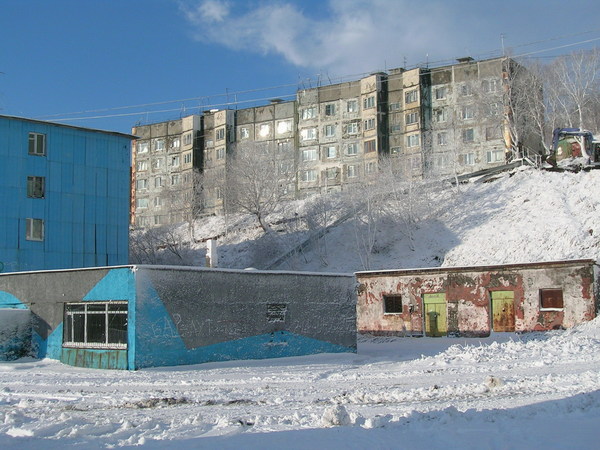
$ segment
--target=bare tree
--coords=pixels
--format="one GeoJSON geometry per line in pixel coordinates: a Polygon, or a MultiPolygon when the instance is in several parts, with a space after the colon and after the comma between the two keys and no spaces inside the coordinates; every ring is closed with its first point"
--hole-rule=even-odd
{"type": "Polygon", "coordinates": [[[228,160],[226,197],[228,209],[244,211],[255,216],[262,229],[267,233],[271,230],[266,218],[271,214],[277,212],[285,200],[293,198],[296,178],[296,172],[293,164],[286,155],[280,153],[274,143],[251,142],[251,143],[235,146],[231,156],[228,160]]]}

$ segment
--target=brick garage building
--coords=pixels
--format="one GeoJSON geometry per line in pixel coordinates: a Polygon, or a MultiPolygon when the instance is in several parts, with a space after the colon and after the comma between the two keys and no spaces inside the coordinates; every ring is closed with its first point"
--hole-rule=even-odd
{"type": "Polygon", "coordinates": [[[441,336],[445,335],[464,336],[487,336],[492,332],[524,332],[568,328],[596,317],[597,305],[594,288],[594,260],[574,260],[550,262],[489,266],[373,271],[357,272],[359,287],[357,311],[358,332],[384,335],[441,336]]]}

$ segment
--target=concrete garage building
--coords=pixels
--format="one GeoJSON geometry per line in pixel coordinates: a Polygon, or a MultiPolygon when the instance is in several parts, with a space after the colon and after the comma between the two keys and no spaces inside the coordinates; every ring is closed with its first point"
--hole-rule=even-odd
{"type": "Polygon", "coordinates": [[[490,266],[376,271],[360,272],[356,274],[359,284],[357,313],[358,332],[385,335],[441,336],[445,335],[464,336],[487,336],[492,332],[516,332],[539,331],[571,327],[594,318],[597,312],[597,300],[595,296],[593,260],[566,261],[490,266]]]}
{"type": "Polygon", "coordinates": [[[287,272],[238,271],[181,267],[137,266],[130,265],[102,268],[0,274],[0,360],[14,359],[27,354],[59,360],[67,364],[84,367],[133,370],[148,367],[167,366],[239,359],[256,359],[302,355],[324,352],[356,352],[356,302],[355,279],[352,275],[314,274],[287,272]]]}

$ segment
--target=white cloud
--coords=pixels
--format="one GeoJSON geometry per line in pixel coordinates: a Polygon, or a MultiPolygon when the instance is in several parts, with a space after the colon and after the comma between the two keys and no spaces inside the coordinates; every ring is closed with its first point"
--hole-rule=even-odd
{"type": "Polygon", "coordinates": [[[461,35],[461,30],[449,29],[450,20],[456,13],[442,2],[430,1],[425,4],[409,0],[328,0],[328,15],[321,19],[312,18],[303,12],[293,0],[261,3],[251,9],[233,14],[227,2],[216,0],[202,0],[195,10],[187,10],[187,18],[198,28],[198,39],[209,40],[235,50],[253,51],[258,53],[279,55],[295,66],[310,69],[322,69],[333,75],[352,75],[387,68],[402,66],[406,63],[411,66],[431,60],[464,55],[452,55],[451,36],[461,35]]]}

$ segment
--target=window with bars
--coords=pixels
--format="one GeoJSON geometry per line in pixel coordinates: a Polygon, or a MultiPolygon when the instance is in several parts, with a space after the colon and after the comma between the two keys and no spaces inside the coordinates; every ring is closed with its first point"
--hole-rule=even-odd
{"type": "Polygon", "coordinates": [[[107,302],[92,302],[70,303],[65,304],[64,316],[63,347],[94,348],[104,348],[127,349],[128,301],[109,301],[107,302]]]}
{"type": "Polygon", "coordinates": [[[398,314],[402,313],[402,299],[401,295],[383,295],[384,311],[385,314],[398,314]]]}

